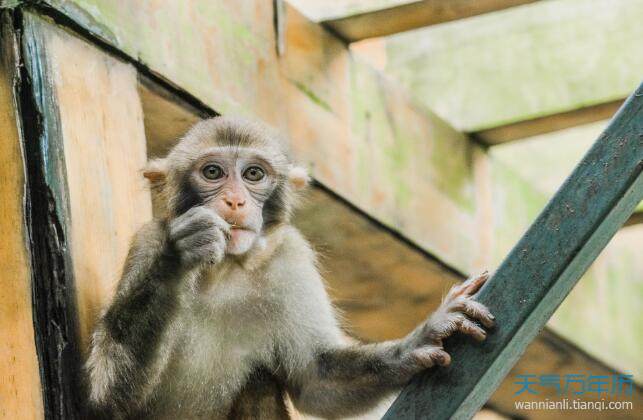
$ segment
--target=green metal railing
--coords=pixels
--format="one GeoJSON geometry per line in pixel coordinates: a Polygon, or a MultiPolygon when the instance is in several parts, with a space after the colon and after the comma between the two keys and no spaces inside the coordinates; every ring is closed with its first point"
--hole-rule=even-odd
{"type": "Polygon", "coordinates": [[[643,198],[643,83],[622,106],[609,125],[480,292],[478,298],[496,315],[497,327],[490,333],[486,342],[473,344],[460,337],[454,337],[444,344],[454,359],[450,367],[431,370],[415,378],[404,390],[386,414],[384,419],[425,419],[470,418],[484,404],[588,267],[643,198]]]}

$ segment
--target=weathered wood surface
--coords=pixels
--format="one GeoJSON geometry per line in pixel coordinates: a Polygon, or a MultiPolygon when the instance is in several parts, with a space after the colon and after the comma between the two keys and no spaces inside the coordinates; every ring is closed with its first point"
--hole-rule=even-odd
{"type": "MultiPolygon", "coordinates": [[[[70,218],[68,226],[78,305],[81,348],[85,349],[90,330],[101,308],[110,298],[121,270],[131,237],[142,224],[151,218],[151,204],[149,191],[140,172],[146,161],[146,141],[136,72],[133,67],[109,56],[87,43],[54,26],[33,18],[31,23],[42,36],[43,43],[39,45],[49,65],[57,70],[47,75],[52,78],[49,93],[54,100],[61,127],[60,134],[64,159],[70,218]]],[[[52,117],[45,114],[45,119],[52,117]]]]}
{"type": "Polygon", "coordinates": [[[80,376],[83,350],[87,348],[88,336],[101,308],[109,299],[119,275],[131,236],[138,227],[152,215],[150,198],[139,172],[146,159],[144,127],[135,68],[111,57],[94,47],[30,13],[22,16],[24,29],[23,44],[26,73],[31,83],[25,86],[25,98],[21,107],[25,122],[26,156],[29,179],[29,225],[33,265],[38,271],[33,275],[36,340],[41,370],[45,415],[72,419],[79,417],[84,401],[80,376]]]}
{"type": "Polygon", "coordinates": [[[43,419],[43,409],[39,369],[34,337],[31,290],[31,274],[24,213],[25,185],[25,166],[19,131],[19,124],[14,93],[14,83],[19,81],[17,62],[18,46],[12,22],[8,14],[0,13],[0,193],[0,314],[0,418],[8,420],[15,419],[43,419]]]}
{"type": "MultiPolygon", "coordinates": [[[[326,32],[287,6],[285,27],[287,52],[281,59],[276,57],[271,2],[245,3],[241,9],[233,2],[130,2],[51,0],[50,4],[87,29],[216,110],[225,113],[240,113],[260,118],[280,128],[289,135],[299,158],[311,165],[316,178],[372,215],[462,271],[469,271],[481,249],[470,233],[474,228],[472,181],[469,167],[470,147],[458,145],[463,141],[453,130],[438,129],[444,124],[413,106],[411,101],[366,66],[350,58],[344,46],[326,32]],[[413,165],[423,171],[422,182],[406,183],[397,177],[381,176],[371,182],[358,182],[360,168],[371,166],[373,156],[387,168],[395,168],[408,156],[413,165]],[[402,156],[372,145],[374,137],[386,144],[401,144],[402,156]],[[407,135],[402,129],[413,119],[424,120],[425,129],[407,135]],[[410,191],[421,203],[415,207],[395,204],[410,191]],[[391,107],[398,102],[406,103],[405,111],[397,110],[397,121],[389,121],[391,107]],[[355,89],[363,99],[356,103],[348,97],[355,89]],[[412,220],[418,212],[428,215],[427,220],[412,220]],[[383,111],[373,118],[372,107],[383,111]],[[422,144],[430,158],[420,153],[422,144]],[[408,226],[419,226],[419,234],[408,226]],[[448,203],[435,207],[427,203],[448,203]],[[397,99],[383,93],[392,91],[397,99]],[[184,48],[188,44],[202,47],[184,48]]],[[[478,29],[481,33],[498,26],[502,32],[493,39],[528,37],[535,46],[535,35],[544,32],[548,63],[562,61],[560,51],[547,43],[568,33],[585,33],[588,29],[606,39],[599,42],[587,41],[600,59],[595,66],[579,66],[587,70],[601,68],[601,75],[620,74],[619,80],[596,83],[571,83],[567,72],[557,72],[554,78],[559,89],[548,89],[528,83],[521,84],[529,92],[506,90],[519,95],[511,98],[509,110],[520,110],[521,117],[539,115],[518,105],[526,100],[529,104],[552,103],[560,105],[566,97],[575,104],[590,104],[624,94],[638,66],[635,61],[619,67],[619,71],[602,71],[614,63],[603,61],[605,51],[617,52],[609,33],[625,42],[635,38],[640,25],[629,25],[630,19],[638,23],[635,4],[626,0],[613,12],[623,17],[615,30],[595,31],[596,27],[609,27],[611,14],[591,11],[594,6],[564,7],[562,17],[571,30],[550,37],[548,23],[504,27],[516,19],[503,19],[505,26],[490,23],[478,29]],[[573,9],[593,19],[589,24],[574,21],[573,9]],[[542,101],[529,97],[533,93],[556,92],[555,97],[547,96],[542,101]],[[519,31],[535,26],[539,30],[526,35],[519,31]],[[578,86],[593,86],[587,92],[578,86]],[[600,98],[586,96],[599,93],[600,98]]],[[[437,84],[461,91],[468,98],[490,84],[460,87],[463,69],[476,68],[471,64],[459,68],[454,80],[437,84]]],[[[465,38],[465,57],[474,57],[470,50],[489,52],[489,56],[515,48],[496,48],[494,44],[482,46],[465,38]]],[[[477,116],[476,112],[496,109],[487,99],[508,97],[484,93],[485,107],[467,100],[477,108],[453,111],[459,116],[477,116]]],[[[425,99],[448,99],[454,97],[434,89],[426,96],[420,83],[411,89],[425,99]]],[[[564,56],[577,63],[589,48],[582,47],[564,56]]],[[[442,67],[434,64],[422,67],[420,74],[426,74],[442,67]]],[[[520,69],[511,69],[512,75],[531,75],[520,69]]],[[[540,69],[539,64],[520,59],[521,63],[540,69]]],[[[600,80],[592,70],[591,74],[582,73],[583,77],[600,80]]],[[[560,5],[546,6],[553,16],[560,5]]],[[[500,82],[511,78],[494,75],[492,79],[500,82]]],[[[630,54],[628,60],[637,60],[642,54],[630,54]]],[[[541,57],[529,47],[529,57],[541,57]]],[[[586,37],[573,37],[575,45],[586,37]]],[[[444,50],[459,52],[460,48],[449,47],[444,50]]],[[[401,63],[388,71],[406,67],[401,63]]],[[[469,31],[457,31],[464,37],[469,31]]],[[[600,1],[595,6],[607,7],[600,1]]],[[[623,62],[618,56],[613,62],[623,62]]],[[[420,44],[410,41],[407,46],[420,44]]]]}
{"type": "Polygon", "coordinates": [[[19,14],[14,14],[20,21],[16,24],[22,28],[21,44],[22,60],[20,107],[27,179],[26,216],[31,256],[33,313],[34,317],[33,326],[40,370],[44,413],[44,418],[77,418],[82,400],[80,381],[80,355],[78,343],[78,322],[73,271],[68,239],[69,235],[70,216],[62,140],[60,136],[61,126],[53,92],[52,71],[44,46],[45,42],[44,35],[30,17],[19,14]]]}
{"type": "Polygon", "coordinates": [[[169,96],[172,94],[159,88],[151,81],[139,75],[139,93],[143,114],[148,157],[164,157],[180,137],[195,123],[200,120],[200,116],[205,117],[199,110],[184,102],[179,102],[178,98],[169,96]]]}
{"type": "Polygon", "coordinates": [[[453,356],[453,364],[447,369],[434,370],[415,379],[403,392],[387,414],[387,418],[445,418],[453,416],[459,418],[471,416],[488,398],[590,264],[643,198],[643,149],[641,142],[643,135],[643,84],[628,100],[607,129],[579,164],[552,200],[504,261],[488,283],[479,293],[479,300],[488,306],[497,316],[498,326],[483,344],[465,343],[462,338],[454,338],[447,345],[453,356]]]}
{"type": "Polygon", "coordinates": [[[52,25],[38,24],[38,30],[42,32],[44,41],[42,47],[52,68],[57,69],[50,75],[54,89],[52,93],[60,120],[70,212],[69,243],[73,265],[78,309],[81,352],[88,348],[88,339],[97,317],[114,292],[132,236],[141,225],[151,219],[151,202],[149,190],[141,173],[147,159],[145,133],[136,70],[130,65],[113,58],[91,45],[52,25]]]}
{"type": "Polygon", "coordinates": [[[345,45],[321,26],[310,21],[286,3],[284,30],[285,55],[277,57],[272,2],[260,0],[244,2],[219,1],[163,2],[128,0],[117,2],[102,0],[50,0],[49,4],[153,72],[189,93],[215,111],[226,114],[239,114],[258,118],[278,128],[290,138],[296,158],[310,167],[315,178],[383,223],[401,233],[461,271],[468,271],[477,251],[477,244],[470,234],[474,218],[473,181],[470,167],[471,145],[466,138],[434,115],[418,107],[395,85],[363,63],[353,60],[345,45]]]}
{"type": "Polygon", "coordinates": [[[533,2],[534,0],[421,0],[398,5],[388,8],[327,20],[322,23],[347,42],[354,42],[370,38],[381,37],[422,27],[456,20],[478,15],[533,2]]]}
{"type": "Polygon", "coordinates": [[[385,54],[384,69],[410,91],[416,99],[461,131],[473,132],[625,99],[639,84],[643,65],[643,24],[643,2],[639,0],[554,0],[535,3],[385,38],[382,48],[385,54]]]}
{"type": "Polygon", "coordinates": [[[370,341],[380,341],[400,337],[409,332],[433,310],[437,308],[442,298],[450,287],[461,280],[461,276],[423,255],[421,251],[411,248],[357,212],[319,188],[311,188],[305,195],[301,209],[296,212],[295,224],[312,243],[320,257],[320,265],[333,300],[346,316],[348,330],[353,336],[370,341]]]}
{"type": "Polygon", "coordinates": [[[643,214],[640,210],[631,215],[632,216],[625,222],[624,226],[628,226],[632,225],[643,224],[643,214]]]}

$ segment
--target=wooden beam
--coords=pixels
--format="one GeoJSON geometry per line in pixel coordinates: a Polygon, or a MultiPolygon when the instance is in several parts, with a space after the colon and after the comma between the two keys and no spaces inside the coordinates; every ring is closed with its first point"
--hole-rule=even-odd
{"type": "Polygon", "coordinates": [[[102,308],[112,296],[133,233],[152,216],[150,194],[140,171],[146,160],[145,132],[136,69],[31,13],[22,16],[25,81],[21,110],[24,121],[25,144],[29,191],[28,222],[32,255],[35,341],[38,345],[45,418],[80,418],[86,400],[80,382],[82,360],[89,343],[89,336],[102,308]]]}
{"type": "Polygon", "coordinates": [[[324,21],[323,24],[340,37],[349,43],[371,38],[380,37],[440,23],[461,19],[533,2],[536,0],[420,0],[392,7],[324,21]]]}
{"type": "Polygon", "coordinates": [[[10,14],[0,10],[0,134],[0,219],[0,270],[2,277],[0,292],[0,379],[0,419],[40,419],[44,417],[38,357],[35,344],[30,255],[27,245],[28,232],[25,222],[25,209],[24,205],[26,186],[24,153],[21,141],[21,130],[20,116],[16,108],[18,88],[20,84],[17,32],[10,14]]]}
{"type": "Polygon", "coordinates": [[[505,125],[469,133],[473,137],[483,143],[490,145],[495,145],[533,136],[552,132],[576,126],[607,119],[613,116],[622,104],[624,100],[616,100],[605,103],[541,117],[517,122],[505,125]]]}
{"type": "Polygon", "coordinates": [[[148,139],[147,152],[148,157],[164,157],[176,141],[182,135],[195,123],[206,116],[204,112],[181,100],[165,90],[160,88],[148,78],[139,75],[139,94],[143,112],[146,139],[148,139]]]}
{"type": "Polygon", "coordinates": [[[71,252],[78,315],[79,347],[82,354],[89,348],[89,337],[100,312],[111,298],[122,269],[132,236],[146,222],[152,218],[150,191],[141,171],[147,160],[146,141],[142,108],[139,94],[137,73],[134,67],[104,53],[94,46],[38,19],[32,19],[29,24],[42,36],[42,43],[38,45],[50,65],[57,70],[47,75],[51,82],[44,93],[50,96],[55,105],[55,113],[60,120],[60,139],[62,146],[67,199],[69,204],[70,218],[66,226],[71,252]]]}
{"type": "Polygon", "coordinates": [[[643,224],[643,212],[639,211],[637,211],[630,216],[624,224],[623,226],[630,226],[639,224],[643,224]]]}
{"type": "Polygon", "coordinates": [[[72,292],[75,288],[69,240],[70,214],[60,119],[54,93],[53,74],[45,46],[45,36],[33,21],[21,13],[14,13],[22,30],[21,42],[22,66],[19,110],[23,121],[22,130],[27,179],[26,206],[26,224],[28,229],[32,271],[33,326],[40,370],[43,401],[44,418],[79,418],[82,401],[80,379],[81,366],[78,336],[78,316],[75,297],[72,292]]]}
{"type": "Polygon", "coordinates": [[[478,298],[496,314],[498,326],[485,343],[472,344],[457,336],[445,344],[453,357],[453,364],[447,369],[436,369],[419,376],[408,385],[388,412],[386,418],[469,418],[484,404],[586,269],[643,198],[643,150],[640,143],[643,132],[643,83],[626,102],[604,133],[596,142],[534,223],[510,253],[488,283],[480,292],[478,298]]]}

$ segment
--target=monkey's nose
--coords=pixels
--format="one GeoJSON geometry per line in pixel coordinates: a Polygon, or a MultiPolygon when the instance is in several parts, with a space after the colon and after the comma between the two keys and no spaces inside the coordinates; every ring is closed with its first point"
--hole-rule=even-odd
{"type": "Polygon", "coordinates": [[[225,197],[224,200],[226,204],[230,209],[235,210],[245,205],[246,201],[244,198],[232,197],[225,197]]]}

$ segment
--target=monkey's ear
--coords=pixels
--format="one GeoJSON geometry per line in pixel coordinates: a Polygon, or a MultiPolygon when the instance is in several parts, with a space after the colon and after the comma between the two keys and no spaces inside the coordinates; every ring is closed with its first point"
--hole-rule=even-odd
{"type": "Polygon", "coordinates": [[[151,159],[147,164],[143,170],[143,176],[149,180],[150,184],[154,186],[162,184],[165,180],[167,171],[167,165],[165,159],[151,159]]]}
{"type": "Polygon", "coordinates": [[[295,190],[299,190],[304,188],[310,183],[310,178],[305,168],[297,166],[291,166],[288,176],[290,184],[292,185],[295,190]]]}

